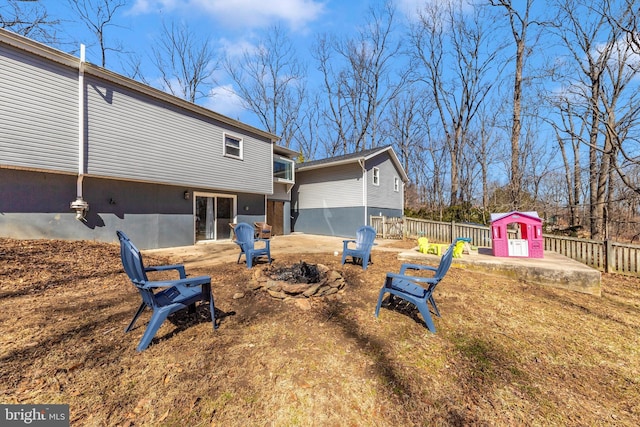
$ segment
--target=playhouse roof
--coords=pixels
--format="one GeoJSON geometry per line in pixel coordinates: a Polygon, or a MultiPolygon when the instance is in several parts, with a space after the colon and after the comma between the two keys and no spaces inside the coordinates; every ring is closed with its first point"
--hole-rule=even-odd
{"type": "Polygon", "coordinates": [[[542,220],[535,211],[524,212],[516,211],[505,213],[490,213],[490,219],[492,223],[516,214],[520,216],[524,216],[541,222],[542,220]]]}

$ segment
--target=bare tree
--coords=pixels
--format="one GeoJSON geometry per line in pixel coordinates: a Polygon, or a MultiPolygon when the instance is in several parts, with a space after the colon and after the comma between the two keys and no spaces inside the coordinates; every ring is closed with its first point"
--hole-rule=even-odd
{"type": "Polygon", "coordinates": [[[446,135],[440,128],[427,126],[422,155],[416,159],[416,185],[421,193],[421,200],[428,211],[437,213],[437,219],[442,220],[444,211],[446,205],[447,191],[446,178],[449,167],[448,164],[448,152],[445,142],[446,135]]]}
{"type": "Polygon", "coordinates": [[[512,210],[518,210],[520,203],[520,194],[522,190],[523,171],[521,170],[520,145],[522,122],[521,116],[522,112],[523,74],[526,59],[529,54],[528,37],[529,27],[536,22],[530,20],[530,16],[533,0],[527,0],[523,3],[519,2],[524,9],[520,12],[513,4],[512,0],[489,0],[491,5],[503,8],[509,20],[510,28],[514,39],[516,50],[514,61],[515,65],[514,73],[512,115],[512,125],[510,138],[511,142],[510,185],[512,196],[512,210]]]}
{"type": "Polygon", "coordinates": [[[6,0],[0,7],[0,27],[32,39],[46,43],[53,44],[57,42],[57,37],[56,32],[61,23],[60,19],[51,18],[46,8],[39,2],[20,0],[6,0]]]}
{"type": "Polygon", "coordinates": [[[600,238],[603,231],[603,200],[599,200],[598,193],[599,174],[608,175],[607,162],[601,163],[598,158],[598,137],[599,133],[598,104],[600,96],[601,82],[609,51],[598,52],[597,47],[600,34],[604,32],[606,22],[602,14],[594,14],[589,21],[583,20],[583,15],[579,14],[578,6],[582,6],[583,14],[585,6],[574,0],[562,0],[558,5],[559,14],[555,24],[560,38],[569,51],[569,56],[577,70],[573,68],[566,71],[566,76],[569,81],[566,85],[573,102],[582,101],[582,109],[585,121],[586,135],[579,135],[589,148],[590,221],[592,238],[600,238]],[[576,71],[584,80],[571,80],[576,71]]]}
{"type": "Polygon", "coordinates": [[[300,154],[298,161],[315,159],[318,152],[319,145],[317,141],[318,130],[321,126],[320,107],[321,103],[317,95],[307,96],[304,100],[304,106],[301,110],[301,115],[296,125],[296,140],[300,154]]]}
{"type": "Polygon", "coordinates": [[[225,59],[225,69],[235,84],[235,92],[242,100],[244,107],[256,115],[266,130],[281,137],[281,142],[287,147],[291,147],[292,143],[298,139],[299,125],[301,110],[306,94],[306,67],[298,60],[298,56],[290,40],[279,26],[274,26],[269,29],[265,37],[255,49],[244,51],[240,59],[233,57],[225,59]]]}
{"type": "MultiPolygon", "coordinates": [[[[620,217],[615,213],[622,213],[621,207],[623,200],[619,197],[636,198],[640,193],[640,177],[636,174],[637,170],[636,166],[640,166],[640,157],[638,153],[638,136],[637,127],[640,122],[640,96],[634,83],[640,73],[640,61],[630,45],[617,39],[612,49],[611,59],[607,63],[603,85],[600,95],[602,112],[600,116],[602,123],[604,138],[604,143],[602,157],[610,159],[609,175],[605,178],[601,176],[602,182],[606,179],[606,183],[601,183],[602,187],[606,186],[604,208],[604,234],[606,239],[610,237],[610,225],[612,217],[620,217]],[[636,195],[629,194],[619,188],[625,186],[636,195]]],[[[618,222],[616,230],[623,229],[618,222]]]]}
{"type": "Polygon", "coordinates": [[[501,72],[496,61],[501,46],[489,46],[491,32],[485,26],[481,8],[475,8],[470,12],[463,11],[463,2],[452,2],[430,3],[421,11],[419,22],[412,28],[410,37],[414,47],[413,52],[414,61],[419,69],[417,79],[423,82],[429,90],[433,98],[439,123],[445,134],[445,141],[450,157],[450,205],[456,205],[461,201],[460,172],[463,151],[469,140],[475,117],[478,110],[487,97],[501,72]]]}
{"type": "Polygon", "coordinates": [[[81,20],[96,37],[100,49],[101,61],[100,63],[102,67],[106,67],[106,55],[107,51],[121,52],[123,50],[122,46],[116,43],[112,46],[108,46],[106,35],[107,28],[115,25],[114,18],[118,10],[126,5],[126,0],[68,0],[71,7],[81,20]]]}
{"type": "Polygon", "coordinates": [[[143,71],[143,58],[142,56],[132,52],[125,56],[124,61],[122,65],[124,72],[129,78],[137,80],[147,85],[152,86],[152,84],[147,78],[143,71]]]}
{"type": "Polygon", "coordinates": [[[349,125],[347,118],[347,95],[342,84],[335,84],[341,80],[341,72],[337,71],[334,65],[337,61],[334,58],[335,53],[332,48],[334,40],[325,34],[319,36],[313,49],[313,54],[318,64],[318,68],[322,77],[322,85],[326,99],[326,103],[322,107],[320,114],[322,122],[328,131],[324,134],[318,135],[320,142],[324,145],[327,155],[334,156],[342,151],[342,154],[346,153],[348,144],[350,138],[349,125]]]}
{"type": "Polygon", "coordinates": [[[630,49],[640,55],[640,15],[637,11],[639,7],[638,0],[624,0],[624,4],[620,6],[620,0],[604,0],[604,8],[607,18],[612,25],[623,31],[625,42],[629,44],[630,49]]]}
{"type": "Polygon", "coordinates": [[[162,82],[162,89],[173,95],[194,103],[200,99],[209,97],[211,88],[215,82],[213,78],[215,71],[219,69],[219,62],[216,58],[210,39],[206,37],[200,38],[185,24],[177,25],[173,23],[169,26],[163,23],[161,36],[152,48],[153,55],[152,62],[156,69],[160,73],[162,82]]]}
{"type": "Polygon", "coordinates": [[[474,135],[470,137],[469,142],[470,150],[474,157],[473,162],[479,170],[481,186],[482,219],[484,224],[488,220],[489,206],[489,184],[490,170],[495,161],[495,153],[500,152],[499,147],[500,140],[496,135],[496,122],[498,115],[494,112],[500,109],[494,105],[490,105],[484,104],[481,108],[478,115],[478,128],[474,135]]]}
{"type": "Polygon", "coordinates": [[[586,0],[564,0],[558,2],[559,15],[556,22],[556,33],[569,54],[564,58],[567,68],[561,75],[565,89],[563,95],[569,100],[574,120],[583,121],[578,134],[575,127],[561,130],[588,147],[589,155],[589,214],[591,237],[595,239],[607,238],[607,223],[618,201],[612,195],[619,192],[616,186],[622,183],[640,195],[640,183],[635,175],[629,174],[638,164],[637,148],[639,136],[636,129],[639,122],[640,102],[635,81],[640,70],[638,58],[624,31],[618,24],[618,20],[625,21],[624,15],[634,12],[625,1],[609,1],[597,4],[586,0]]]}
{"type": "Polygon", "coordinates": [[[582,120],[576,120],[577,116],[573,110],[573,104],[565,97],[558,97],[556,107],[558,110],[559,122],[550,121],[550,125],[553,127],[556,139],[561,155],[564,168],[564,183],[566,191],[566,198],[569,211],[569,226],[573,228],[581,225],[578,209],[579,204],[582,202],[582,188],[581,143],[580,135],[584,135],[586,123],[582,120]],[[567,153],[567,145],[570,149],[570,153],[567,153]]]}
{"type": "Polygon", "coordinates": [[[529,205],[523,203],[522,208],[529,210],[537,210],[541,202],[540,193],[540,189],[544,181],[551,173],[551,164],[553,157],[550,150],[556,151],[547,145],[547,141],[538,139],[539,131],[539,127],[536,120],[527,120],[523,122],[523,129],[524,129],[521,147],[522,168],[524,172],[523,177],[523,188],[529,197],[529,205]]]}
{"type": "MultiPolygon", "coordinates": [[[[566,69],[562,73],[566,93],[573,105],[572,110],[584,124],[585,133],[571,136],[578,138],[589,149],[589,204],[591,237],[597,239],[606,236],[606,212],[610,210],[612,187],[612,172],[617,171],[621,178],[626,175],[618,163],[620,157],[624,158],[625,147],[622,141],[629,141],[626,135],[634,127],[629,125],[637,121],[638,101],[633,97],[628,97],[620,121],[616,118],[619,113],[621,92],[635,91],[624,82],[635,74],[629,61],[636,57],[630,54],[630,44],[624,43],[623,32],[618,25],[612,25],[611,16],[621,16],[629,11],[626,4],[618,2],[614,11],[614,3],[598,4],[585,0],[562,0],[557,2],[558,14],[555,24],[555,31],[568,53],[565,62],[566,69]]],[[[629,179],[630,184],[636,188],[638,184],[629,179]]],[[[632,137],[635,146],[637,139],[632,137]]]]}
{"type": "Polygon", "coordinates": [[[385,139],[392,141],[403,167],[411,179],[416,179],[420,165],[419,160],[422,156],[426,139],[426,124],[433,108],[428,96],[420,92],[418,88],[414,87],[401,93],[391,102],[384,128],[385,139]]]}
{"type": "Polygon", "coordinates": [[[372,7],[369,11],[366,24],[360,28],[356,37],[340,40],[323,35],[319,37],[314,48],[314,55],[323,78],[323,88],[327,101],[323,114],[329,135],[325,141],[332,154],[358,151],[380,145],[380,128],[389,104],[397,95],[405,81],[404,73],[395,74],[395,60],[401,52],[401,41],[394,37],[396,22],[396,12],[391,2],[387,2],[380,7],[372,7]]]}
{"type": "Polygon", "coordinates": [[[640,59],[632,46],[618,38],[610,48],[612,50],[611,59],[607,62],[603,87],[600,93],[602,111],[601,118],[604,129],[605,147],[612,149],[612,170],[618,174],[623,184],[633,191],[640,195],[640,181],[629,175],[625,170],[625,165],[640,165],[640,156],[637,151],[637,147],[640,136],[636,128],[640,122],[640,96],[635,83],[640,72],[640,59]]]}

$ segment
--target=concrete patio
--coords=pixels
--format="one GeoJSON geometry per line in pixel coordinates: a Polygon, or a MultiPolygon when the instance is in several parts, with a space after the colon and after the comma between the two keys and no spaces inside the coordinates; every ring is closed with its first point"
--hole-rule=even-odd
{"type": "MultiPolygon", "coordinates": [[[[483,272],[507,277],[530,283],[561,288],[597,296],[601,296],[601,272],[592,268],[554,252],[544,251],[544,258],[535,258],[493,257],[490,248],[479,248],[477,255],[465,255],[461,258],[454,258],[453,267],[483,272]]],[[[229,240],[220,242],[202,243],[191,246],[149,250],[143,252],[175,256],[189,268],[205,266],[223,262],[234,262],[238,256],[238,246],[229,240]]],[[[343,237],[310,235],[302,233],[293,233],[285,236],[276,236],[272,238],[271,247],[272,255],[298,253],[328,253],[341,254],[343,237]]],[[[376,239],[377,244],[373,250],[373,254],[378,251],[397,252],[399,260],[418,263],[423,262],[433,265],[438,265],[439,257],[418,252],[416,247],[412,249],[400,249],[390,246],[395,240],[376,239]]]]}
{"type": "MultiPolygon", "coordinates": [[[[452,266],[456,268],[461,268],[503,276],[527,282],[585,293],[597,296],[601,296],[601,272],[557,253],[548,251],[544,251],[544,258],[494,257],[490,248],[479,248],[478,254],[466,254],[461,258],[454,258],[452,266]]],[[[418,252],[417,247],[412,250],[402,252],[397,256],[401,260],[418,263],[428,261],[432,264],[437,261],[437,256],[418,252]]]]}

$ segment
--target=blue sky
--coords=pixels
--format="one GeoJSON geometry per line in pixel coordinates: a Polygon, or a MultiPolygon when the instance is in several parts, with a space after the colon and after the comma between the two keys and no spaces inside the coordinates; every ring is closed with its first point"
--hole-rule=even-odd
{"type": "MultiPolygon", "coordinates": [[[[328,33],[338,35],[352,33],[362,22],[370,6],[382,3],[377,0],[187,0],[128,0],[126,6],[118,11],[116,17],[117,25],[106,29],[106,35],[109,45],[113,46],[116,41],[121,43],[125,50],[135,52],[145,58],[149,56],[151,47],[156,39],[160,37],[163,23],[186,23],[191,30],[209,36],[222,56],[226,52],[240,52],[256,44],[263,32],[270,26],[280,25],[293,42],[301,59],[311,65],[310,49],[317,35],[321,33],[328,33]]],[[[65,20],[63,39],[71,43],[61,48],[78,56],[80,42],[86,45],[88,61],[100,64],[99,50],[94,37],[71,11],[65,0],[41,0],[46,6],[50,15],[65,20]]],[[[244,113],[232,91],[230,81],[225,81],[225,77],[221,71],[216,77],[220,86],[214,89],[214,96],[199,103],[219,113],[257,125],[248,114],[244,113]]],[[[394,3],[403,16],[411,15],[424,0],[395,0],[394,3]]],[[[107,53],[107,69],[126,75],[122,59],[111,53],[107,53]]]]}

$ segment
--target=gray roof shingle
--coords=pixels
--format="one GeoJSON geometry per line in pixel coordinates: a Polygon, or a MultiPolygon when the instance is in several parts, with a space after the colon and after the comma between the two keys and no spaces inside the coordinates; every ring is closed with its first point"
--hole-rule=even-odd
{"type": "Polygon", "coordinates": [[[296,164],[296,168],[304,168],[312,166],[316,166],[326,164],[328,165],[332,163],[339,162],[347,161],[352,159],[355,160],[362,158],[365,158],[373,154],[387,150],[391,145],[385,145],[387,146],[376,147],[369,149],[357,152],[339,156],[332,157],[310,161],[296,164]]]}

